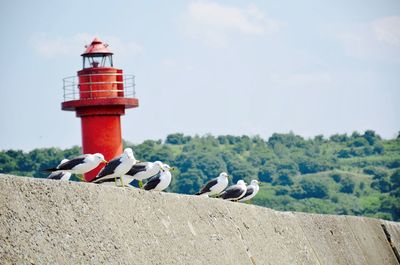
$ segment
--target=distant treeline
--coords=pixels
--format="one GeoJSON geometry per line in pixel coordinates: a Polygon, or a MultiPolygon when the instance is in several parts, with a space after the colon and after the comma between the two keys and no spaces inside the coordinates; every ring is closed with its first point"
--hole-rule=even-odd
{"type": "MultiPolygon", "coordinates": [[[[168,135],[165,140],[147,140],[137,145],[125,141],[123,145],[133,148],[136,158],[145,161],[162,161],[176,167],[170,191],[179,193],[194,194],[206,180],[216,177],[221,171],[226,171],[234,178],[230,181],[258,179],[263,182],[259,193],[252,203],[276,209],[320,213],[362,215],[400,221],[400,138],[385,140],[371,130],[362,133],[355,132],[351,135],[341,134],[332,135],[328,140],[322,136],[317,136],[312,139],[306,139],[293,133],[283,134],[274,134],[267,140],[257,136],[252,137],[246,136],[189,136],[179,133],[168,135]]],[[[57,165],[64,157],[69,158],[81,154],[81,148],[76,146],[69,149],[47,148],[35,149],[27,153],[17,150],[8,150],[0,151],[0,172],[42,178],[48,176],[39,170],[57,165]]]]}

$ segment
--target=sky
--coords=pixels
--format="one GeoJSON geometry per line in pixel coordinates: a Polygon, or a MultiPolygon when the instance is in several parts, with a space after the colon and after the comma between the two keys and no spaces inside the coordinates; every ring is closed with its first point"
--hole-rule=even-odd
{"type": "Polygon", "coordinates": [[[400,129],[400,0],[279,1],[117,1],[76,1],[34,1],[6,0],[0,2],[0,149],[15,149],[30,150],[43,147],[67,148],[81,144],[80,121],[73,112],[62,111],[63,91],[62,78],[75,75],[82,67],[81,54],[94,37],[98,37],[108,44],[114,55],[114,66],[136,76],[136,95],[139,100],[139,108],[127,110],[122,119],[122,137],[130,142],[139,143],[147,139],[164,139],[169,134],[179,132],[190,135],[258,135],[266,139],[274,133],[286,133],[291,131],[306,138],[322,134],[327,137],[336,133],[349,133],[371,129],[385,138],[396,138],[400,129]]]}

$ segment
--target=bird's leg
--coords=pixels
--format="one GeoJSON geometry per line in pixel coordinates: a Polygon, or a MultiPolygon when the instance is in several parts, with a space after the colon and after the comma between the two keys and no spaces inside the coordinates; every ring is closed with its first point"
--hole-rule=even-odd
{"type": "Polygon", "coordinates": [[[118,187],[117,183],[117,179],[115,175],[114,180],[115,178],[115,186],[118,187]]]}
{"type": "Polygon", "coordinates": [[[138,180],[139,189],[140,188],[144,187],[143,186],[143,181],[142,180],[138,180]]]}
{"type": "Polygon", "coordinates": [[[125,187],[123,180],[122,176],[121,178],[120,176],[120,180],[122,187],[125,187]]]}

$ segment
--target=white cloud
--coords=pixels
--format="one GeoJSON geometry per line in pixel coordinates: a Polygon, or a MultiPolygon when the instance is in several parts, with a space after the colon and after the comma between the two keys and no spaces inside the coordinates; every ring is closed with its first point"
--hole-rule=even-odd
{"type": "Polygon", "coordinates": [[[367,23],[363,23],[347,25],[335,25],[338,27],[332,31],[335,32],[337,40],[341,43],[348,55],[360,58],[375,59],[398,63],[400,58],[400,17],[386,17],[367,23]]]}
{"type": "MultiPolygon", "coordinates": [[[[30,43],[32,47],[38,54],[43,56],[47,58],[52,58],[56,56],[75,56],[84,52],[85,49],[84,46],[91,43],[91,42],[96,35],[91,34],[87,33],[79,33],[67,38],[68,37],[57,37],[49,36],[43,33],[34,36],[30,39],[30,43]]],[[[117,37],[113,36],[106,36],[101,36],[101,38],[104,42],[109,44],[110,50],[114,53],[124,56],[134,55],[139,54],[143,52],[143,48],[137,43],[133,41],[124,41],[117,37]]]]}
{"type": "Polygon", "coordinates": [[[225,46],[228,42],[232,35],[236,34],[249,35],[263,35],[267,33],[275,32],[280,30],[284,24],[276,20],[268,19],[266,18],[264,13],[255,5],[250,5],[245,8],[241,8],[233,6],[229,6],[211,2],[192,2],[188,7],[183,17],[183,22],[186,33],[194,39],[198,39],[212,46],[225,46]]]}
{"type": "Polygon", "coordinates": [[[385,44],[393,46],[400,46],[400,17],[396,16],[391,16],[393,17],[387,17],[377,20],[373,21],[371,26],[377,40],[385,44]]]}

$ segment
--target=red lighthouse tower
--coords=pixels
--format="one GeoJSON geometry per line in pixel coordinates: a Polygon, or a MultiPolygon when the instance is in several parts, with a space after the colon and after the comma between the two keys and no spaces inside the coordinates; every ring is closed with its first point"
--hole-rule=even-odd
{"type": "MultiPolygon", "coordinates": [[[[112,52],[108,49],[108,45],[103,43],[100,39],[95,38],[82,55],[83,59],[83,69],[77,72],[77,76],[64,78],[64,102],[62,102],[62,110],[71,111],[75,111],[77,117],[81,118],[82,141],[83,153],[102,153],[107,161],[122,153],[122,144],[120,116],[125,114],[125,108],[133,108],[138,107],[138,100],[135,96],[134,79],[134,75],[123,75],[122,69],[117,69],[113,67],[112,52]]],[[[85,180],[90,181],[95,177],[101,168],[100,166],[85,175],[85,180]]]]}

